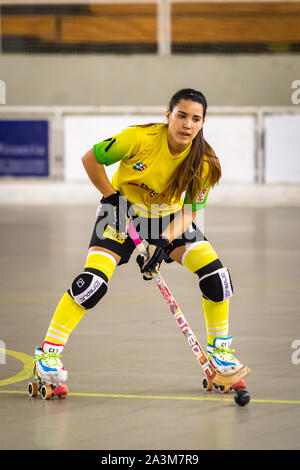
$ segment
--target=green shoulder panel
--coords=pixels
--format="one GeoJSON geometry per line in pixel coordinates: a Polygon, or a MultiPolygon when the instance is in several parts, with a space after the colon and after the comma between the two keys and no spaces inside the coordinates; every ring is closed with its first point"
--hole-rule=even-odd
{"type": "Polygon", "coordinates": [[[106,166],[108,166],[136,154],[139,151],[140,145],[139,139],[136,131],[134,127],[132,127],[124,130],[120,133],[112,137],[94,145],[93,149],[98,162],[106,166]]]}

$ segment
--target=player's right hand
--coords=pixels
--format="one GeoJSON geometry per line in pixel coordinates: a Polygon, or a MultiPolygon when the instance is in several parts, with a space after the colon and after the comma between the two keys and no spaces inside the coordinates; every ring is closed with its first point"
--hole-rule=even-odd
{"type": "Polygon", "coordinates": [[[129,202],[126,197],[121,196],[120,192],[116,190],[116,192],[108,196],[101,199],[101,203],[102,205],[100,213],[102,216],[106,212],[108,215],[108,225],[113,227],[118,231],[120,236],[125,238],[127,233],[127,220],[131,217],[136,215],[133,208],[129,202]]]}

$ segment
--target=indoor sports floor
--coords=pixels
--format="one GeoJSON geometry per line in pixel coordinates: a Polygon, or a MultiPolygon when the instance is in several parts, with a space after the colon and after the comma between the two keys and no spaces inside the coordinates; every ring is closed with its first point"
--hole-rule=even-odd
{"type": "MultiPolygon", "coordinates": [[[[26,392],[32,369],[32,358],[35,347],[40,345],[58,301],[83,266],[94,220],[95,208],[70,206],[0,207],[1,315],[0,339],[7,350],[0,355],[0,449],[142,449],[188,450],[211,449],[299,449],[300,397],[300,250],[299,246],[300,210],[296,208],[218,208],[208,206],[205,212],[205,232],[224,264],[229,267],[234,283],[234,296],[231,302],[230,328],[237,357],[252,369],[252,373],[246,380],[252,401],[243,409],[234,403],[232,394],[202,391],[202,372],[154,282],[143,282],[133,256],[129,264],[118,268],[110,282],[108,293],[94,310],[88,312],[72,334],[64,354],[63,362],[69,373],[69,396],[64,400],[43,401],[40,397],[29,398],[26,392]]],[[[205,327],[197,278],[181,266],[173,263],[162,267],[161,272],[200,343],[205,346],[205,327]]]]}

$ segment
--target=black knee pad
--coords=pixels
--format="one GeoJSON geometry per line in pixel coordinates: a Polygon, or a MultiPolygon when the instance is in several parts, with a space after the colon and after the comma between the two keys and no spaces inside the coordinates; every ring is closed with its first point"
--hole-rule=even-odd
{"type": "Polygon", "coordinates": [[[92,309],[107,292],[107,284],[105,280],[101,277],[94,273],[88,272],[83,272],[76,277],[73,282],[69,292],[77,304],[87,309],[92,309]]]}
{"type": "Polygon", "coordinates": [[[233,296],[233,288],[229,271],[226,267],[222,267],[212,272],[207,274],[200,278],[199,285],[204,297],[209,300],[216,302],[223,302],[233,296]]]}

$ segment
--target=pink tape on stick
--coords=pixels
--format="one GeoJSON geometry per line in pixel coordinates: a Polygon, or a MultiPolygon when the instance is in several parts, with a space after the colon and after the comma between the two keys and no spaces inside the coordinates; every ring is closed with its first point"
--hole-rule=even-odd
{"type": "Polygon", "coordinates": [[[133,242],[134,242],[135,246],[137,246],[141,244],[143,245],[143,243],[141,239],[135,229],[131,222],[128,227],[128,233],[133,242]]]}

